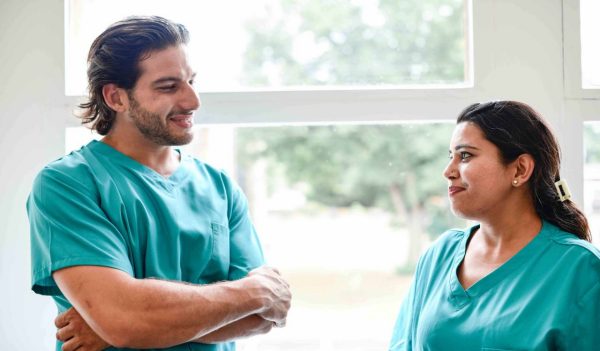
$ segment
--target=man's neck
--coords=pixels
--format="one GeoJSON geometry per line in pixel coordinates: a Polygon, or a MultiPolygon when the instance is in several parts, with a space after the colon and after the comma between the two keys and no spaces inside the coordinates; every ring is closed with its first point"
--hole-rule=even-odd
{"type": "Polygon", "coordinates": [[[176,170],[179,165],[180,158],[178,153],[169,146],[158,145],[145,138],[130,137],[126,138],[120,136],[115,133],[110,133],[101,140],[101,141],[140,163],[152,169],[164,177],[169,177],[176,170]]]}

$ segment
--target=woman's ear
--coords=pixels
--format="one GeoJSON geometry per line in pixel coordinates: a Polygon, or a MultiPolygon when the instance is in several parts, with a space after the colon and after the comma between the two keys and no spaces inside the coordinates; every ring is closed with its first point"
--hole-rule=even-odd
{"type": "Polygon", "coordinates": [[[103,85],[102,89],[102,93],[105,101],[108,106],[116,112],[124,112],[128,110],[129,104],[129,100],[126,91],[122,88],[113,83],[103,85]]]}
{"type": "Polygon", "coordinates": [[[514,170],[514,175],[512,185],[517,186],[523,184],[528,181],[531,177],[533,173],[535,166],[535,161],[530,154],[522,154],[513,162],[514,170]]]}

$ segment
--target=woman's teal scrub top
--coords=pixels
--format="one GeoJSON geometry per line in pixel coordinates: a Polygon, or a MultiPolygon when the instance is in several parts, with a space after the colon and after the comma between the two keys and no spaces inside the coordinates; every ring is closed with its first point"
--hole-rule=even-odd
{"type": "Polygon", "coordinates": [[[464,257],[469,236],[476,232],[477,226],[464,230],[449,230],[420,258],[413,284],[401,308],[393,333],[390,350],[457,350],[461,351],[490,350],[600,350],[600,251],[590,244],[544,220],[541,231],[530,243],[504,264],[464,291],[457,277],[457,270],[464,257]]]}
{"type": "MultiPolygon", "coordinates": [[[[94,141],[83,148],[52,163],[42,170],[36,179],[27,206],[31,226],[32,288],[36,293],[53,296],[61,312],[71,306],[60,291],[52,277],[52,272],[69,266],[82,265],[106,266],[121,270],[137,278],[154,278],[202,284],[242,278],[252,269],[263,264],[263,256],[258,237],[248,215],[247,201],[239,188],[225,174],[187,155],[182,154],[179,168],[168,179],[100,141],[94,141]]],[[[211,345],[189,343],[168,350],[235,350],[234,342],[211,345]]]]}

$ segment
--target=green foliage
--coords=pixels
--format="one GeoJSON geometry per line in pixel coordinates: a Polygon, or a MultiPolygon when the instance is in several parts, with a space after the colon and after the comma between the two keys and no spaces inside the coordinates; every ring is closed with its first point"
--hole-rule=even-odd
{"type": "Polygon", "coordinates": [[[585,153],[585,163],[600,163],[600,125],[596,124],[591,124],[584,127],[585,153]]]}
{"type": "Polygon", "coordinates": [[[245,83],[249,85],[262,86],[269,83],[277,84],[269,72],[275,71],[280,73],[281,85],[329,85],[456,83],[464,81],[465,47],[465,9],[463,0],[385,0],[375,1],[297,0],[284,0],[279,3],[280,8],[270,7],[266,17],[254,19],[246,24],[250,36],[245,58],[245,83]]]}
{"type": "MultiPolygon", "coordinates": [[[[369,0],[351,1],[329,0],[282,0],[267,8],[265,17],[255,19],[245,24],[250,35],[244,59],[244,84],[251,86],[280,85],[387,85],[437,83],[458,83],[464,81],[466,11],[463,0],[369,0]]],[[[448,144],[453,124],[440,124],[308,126],[238,129],[239,162],[249,165],[259,159],[267,159],[272,183],[283,175],[290,184],[303,184],[309,200],[329,206],[349,206],[380,207],[394,213],[399,221],[406,223],[419,217],[418,224],[435,236],[456,222],[446,203],[446,184],[441,174],[446,162],[448,144]]]]}
{"type": "Polygon", "coordinates": [[[391,187],[397,187],[402,195],[401,200],[408,211],[416,207],[424,208],[427,218],[423,218],[429,232],[439,234],[455,219],[448,211],[445,200],[446,183],[441,175],[447,161],[447,144],[453,128],[451,123],[430,124],[367,125],[315,126],[274,127],[238,129],[238,155],[242,163],[249,164],[260,158],[268,159],[274,178],[280,175],[273,170],[281,169],[290,184],[303,183],[307,188],[306,195],[310,200],[330,206],[344,207],[358,204],[365,207],[378,207],[399,215],[391,196],[391,187]],[[263,147],[252,148],[247,145],[259,145],[263,147]]]}

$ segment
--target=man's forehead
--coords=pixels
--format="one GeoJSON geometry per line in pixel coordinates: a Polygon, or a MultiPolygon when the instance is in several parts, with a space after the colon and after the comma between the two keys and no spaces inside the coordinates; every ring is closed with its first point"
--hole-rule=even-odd
{"type": "Polygon", "coordinates": [[[194,73],[188,60],[187,51],[184,45],[179,45],[175,46],[171,46],[164,49],[152,51],[139,63],[140,73],[140,79],[147,79],[151,81],[167,77],[183,79],[189,79],[194,73]]]}

